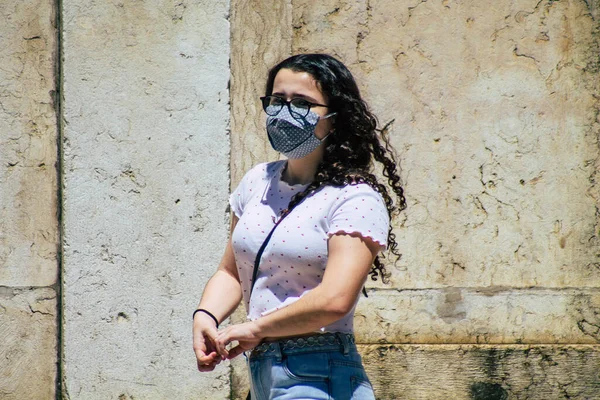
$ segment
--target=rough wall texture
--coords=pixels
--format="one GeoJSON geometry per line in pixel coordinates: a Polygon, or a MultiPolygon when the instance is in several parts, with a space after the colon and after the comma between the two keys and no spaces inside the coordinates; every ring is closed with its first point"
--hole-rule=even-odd
{"type": "Polygon", "coordinates": [[[76,1],[63,1],[64,111],[64,397],[74,399],[216,399],[229,397],[229,373],[224,365],[209,375],[196,372],[191,340],[191,316],[206,280],[214,271],[226,240],[229,161],[228,116],[229,2],[209,0],[167,1],[76,1]]]}
{"type": "Polygon", "coordinates": [[[23,2],[0,1],[0,119],[0,361],[0,398],[8,400],[27,399],[49,399],[54,397],[55,390],[57,354],[56,292],[54,287],[58,271],[57,177],[57,132],[54,100],[55,92],[56,32],[54,2],[45,0],[23,2]]]}
{"type": "Polygon", "coordinates": [[[570,399],[600,399],[600,380],[598,376],[598,366],[600,362],[600,353],[596,346],[566,346],[562,347],[518,345],[507,346],[455,345],[388,345],[384,346],[360,346],[369,378],[378,389],[378,398],[400,400],[451,399],[455,400],[570,399]]]}
{"type": "Polygon", "coordinates": [[[56,170],[55,165],[57,156],[56,145],[57,135],[54,96],[55,81],[54,68],[56,45],[53,2],[41,0],[24,3],[18,2],[1,2],[0,13],[2,46],[0,52],[0,157],[1,164],[0,179],[2,186],[0,197],[0,284],[19,286],[47,286],[55,283],[57,274],[56,170]]]}
{"type": "Polygon", "coordinates": [[[409,207],[398,229],[404,256],[394,277],[394,286],[417,288],[454,286],[569,287],[597,287],[600,283],[600,264],[597,205],[599,189],[594,177],[599,164],[597,79],[598,69],[598,24],[585,1],[503,1],[495,3],[442,1],[349,2],[328,0],[315,7],[312,1],[294,2],[294,52],[322,50],[334,53],[347,62],[362,85],[367,100],[383,122],[393,121],[393,142],[400,154],[409,207]],[[356,32],[333,35],[345,27],[357,25],[356,32]]]}
{"type": "Polygon", "coordinates": [[[239,358],[231,371],[224,364],[211,374],[197,374],[191,349],[190,316],[206,279],[212,274],[226,239],[229,167],[233,186],[254,163],[278,158],[266,141],[259,101],[268,67],[291,53],[322,50],[338,56],[351,68],[382,125],[391,121],[393,143],[399,152],[410,207],[396,224],[403,257],[394,270],[391,286],[373,285],[357,311],[357,334],[366,365],[380,399],[510,399],[600,398],[600,283],[599,138],[600,4],[597,0],[431,1],[233,0],[231,32],[228,0],[145,1],[0,1],[0,338],[0,399],[52,399],[55,395],[57,341],[62,340],[63,398],[101,399],[229,398],[231,378],[234,399],[245,395],[246,373],[239,358]],[[57,339],[57,172],[55,81],[57,4],[62,6],[63,67],[64,252],[63,337],[57,339]],[[231,138],[228,134],[229,61],[231,65],[231,138]]]}
{"type": "Polygon", "coordinates": [[[0,336],[2,340],[0,348],[0,399],[7,400],[37,399],[42,400],[54,399],[55,394],[55,385],[57,370],[57,346],[56,311],[57,303],[56,292],[51,288],[11,288],[0,286],[0,336]]]}
{"type": "Polygon", "coordinates": [[[231,5],[232,21],[231,39],[232,43],[231,60],[231,143],[232,155],[231,160],[232,188],[235,188],[247,170],[258,163],[270,159],[277,159],[278,154],[272,150],[264,132],[264,118],[261,118],[262,108],[259,97],[264,95],[266,76],[269,68],[291,54],[292,36],[290,29],[292,15],[291,8],[291,0],[278,1],[256,0],[234,0],[231,5]]]}
{"type": "MultiPolygon", "coordinates": [[[[498,1],[494,2],[405,0],[393,1],[293,0],[289,6],[292,13],[292,52],[326,52],[339,57],[350,67],[382,125],[390,122],[392,139],[401,161],[408,206],[395,227],[403,257],[394,268],[391,286],[371,283],[370,297],[360,301],[357,313],[357,336],[380,398],[569,398],[598,398],[598,360],[600,337],[600,188],[597,175],[600,168],[600,79],[599,1],[498,1]],[[490,344],[486,348],[443,345],[450,343],[490,344]],[[397,352],[389,352],[383,343],[402,344],[397,352]],[[502,365],[502,374],[494,374],[487,365],[502,365]],[[525,348],[546,343],[556,346],[525,348]],[[526,359],[532,350],[535,360],[526,359]]],[[[249,73],[232,64],[232,76],[242,78],[249,73]]],[[[272,20],[275,15],[259,7],[263,20],[272,20]]],[[[268,142],[259,136],[253,146],[257,149],[268,142]]],[[[232,29],[244,32],[246,24],[238,21],[232,29]]],[[[244,116],[262,122],[260,114],[244,116]]],[[[238,177],[243,171],[231,171],[238,177]]]]}

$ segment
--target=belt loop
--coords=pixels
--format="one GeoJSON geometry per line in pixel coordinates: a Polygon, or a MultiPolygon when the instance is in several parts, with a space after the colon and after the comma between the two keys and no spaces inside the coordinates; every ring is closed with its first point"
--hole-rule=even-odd
{"type": "Polygon", "coordinates": [[[343,348],[343,353],[344,355],[348,355],[349,353],[349,346],[348,335],[343,333],[337,332],[335,334],[340,342],[343,348]]]}
{"type": "Polygon", "coordinates": [[[280,364],[282,362],[284,355],[283,343],[282,341],[278,341],[273,343],[274,347],[275,354],[277,358],[277,360],[280,364]]]}

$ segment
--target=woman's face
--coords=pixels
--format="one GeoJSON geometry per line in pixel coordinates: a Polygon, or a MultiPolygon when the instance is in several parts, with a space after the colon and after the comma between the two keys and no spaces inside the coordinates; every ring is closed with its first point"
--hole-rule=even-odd
{"type": "MultiPolygon", "coordinates": [[[[279,96],[289,101],[295,98],[301,98],[313,103],[328,105],[328,99],[321,91],[318,87],[316,80],[309,74],[305,72],[298,72],[288,69],[281,69],[277,74],[274,80],[273,90],[272,95],[279,96]]],[[[320,119],[315,130],[315,137],[322,139],[329,134],[332,129],[332,118],[320,119]]],[[[327,107],[314,106],[309,109],[322,117],[331,112],[327,107]]]]}

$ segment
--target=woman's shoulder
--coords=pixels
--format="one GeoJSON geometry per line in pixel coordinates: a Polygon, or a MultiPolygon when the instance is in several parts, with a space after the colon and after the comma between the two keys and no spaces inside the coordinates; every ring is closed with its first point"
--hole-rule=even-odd
{"type": "Polygon", "coordinates": [[[252,182],[258,180],[267,180],[273,177],[276,172],[280,170],[285,160],[281,160],[279,161],[269,162],[265,162],[257,164],[247,171],[244,176],[243,181],[247,181],[252,182]]]}
{"type": "Polygon", "coordinates": [[[333,200],[331,210],[335,212],[350,207],[353,209],[369,213],[372,212],[379,212],[387,215],[387,207],[383,196],[374,188],[367,183],[352,183],[347,185],[339,187],[330,187],[330,193],[333,200]]]}
{"type": "Polygon", "coordinates": [[[367,183],[358,183],[354,182],[343,186],[328,186],[329,190],[338,194],[338,200],[347,200],[348,198],[361,197],[365,196],[368,197],[372,197],[383,201],[383,197],[381,195],[377,190],[367,183]]]}

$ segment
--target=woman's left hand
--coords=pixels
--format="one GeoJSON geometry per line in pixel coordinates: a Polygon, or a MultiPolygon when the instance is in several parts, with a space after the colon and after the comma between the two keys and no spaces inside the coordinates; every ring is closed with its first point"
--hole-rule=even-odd
{"type": "Polygon", "coordinates": [[[245,323],[233,325],[228,327],[223,330],[218,332],[215,343],[219,354],[225,358],[230,359],[234,358],[245,351],[252,349],[258,345],[263,338],[259,335],[259,330],[257,324],[253,321],[245,323]],[[226,346],[235,340],[239,343],[228,351],[226,346]]]}

